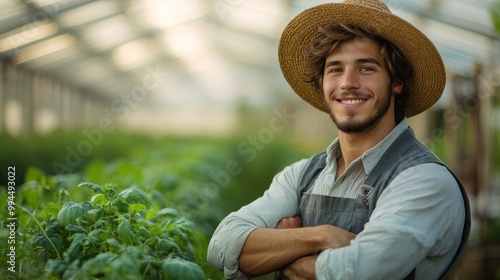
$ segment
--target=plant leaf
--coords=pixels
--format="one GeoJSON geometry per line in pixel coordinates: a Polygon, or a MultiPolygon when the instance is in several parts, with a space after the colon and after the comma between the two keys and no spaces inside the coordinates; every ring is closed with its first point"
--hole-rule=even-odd
{"type": "Polygon", "coordinates": [[[73,202],[68,202],[64,204],[62,208],[59,212],[57,216],[58,221],[62,226],[66,226],[76,221],[77,218],[85,214],[86,210],[81,204],[73,202]]]}
{"type": "Polygon", "coordinates": [[[106,204],[107,200],[106,196],[103,194],[97,194],[93,196],[92,196],[90,200],[90,203],[95,206],[96,205],[102,205],[106,204]]]}
{"type": "Polygon", "coordinates": [[[123,247],[123,246],[120,242],[113,238],[109,238],[111,239],[107,239],[106,242],[108,244],[112,247],[119,249],[122,249],[123,247]]]}
{"type": "Polygon", "coordinates": [[[52,259],[48,261],[45,267],[46,273],[53,276],[58,276],[62,275],[67,268],[68,264],[68,262],[64,260],[58,260],[52,259]]]}
{"type": "Polygon", "coordinates": [[[87,230],[81,226],[70,224],[65,227],[65,229],[68,231],[78,233],[87,233],[87,230]]]}
{"type": "Polygon", "coordinates": [[[140,279],[141,274],[140,271],[140,263],[138,259],[127,253],[124,253],[113,259],[108,265],[111,269],[111,273],[109,279],[140,279]]]}
{"type": "Polygon", "coordinates": [[[147,238],[148,238],[152,235],[151,234],[148,229],[147,230],[144,226],[140,226],[139,229],[140,234],[144,237],[147,238]]]}
{"type": "Polygon", "coordinates": [[[95,192],[93,193],[100,193],[104,194],[105,193],[104,189],[100,186],[96,184],[89,182],[83,182],[78,185],[78,187],[82,188],[86,188],[91,189],[95,192]]]}
{"type": "Polygon", "coordinates": [[[122,240],[123,241],[127,243],[132,243],[134,235],[133,229],[128,219],[123,218],[119,225],[118,226],[118,230],[117,228],[118,235],[122,240]]]}
{"type": "Polygon", "coordinates": [[[179,215],[178,211],[172,208],[164,208],[160,210],[157,213],[158,216],[169,216],[178,217],[179,215]]]}
{"type": "Polygon", "coordinates": [[[58,250],[61,248],[62,244],[62,239],[60,235],[58,234],[51,234],[47,239],[47,236],[41,233],[37,233],[33,238],[33,243],[38,246],[42,247],[49,252],[54,252],[54,250],[58,250]]]}
{"type": "Polygon", "coordinates": [[[142,204],[148,207],[151,205],[151,201],[147,194],[142,190],[138,188],[134,187],[132,187],[124,190],[118,194],[118,198],[123,198],[129,204],[142,204]]]}
{"type": "Polygon", "coordinates": [[[156,247],[158,253],[161,257],[165,257],[172,253],[176,253],[181,252],[181,250],[179,246],[173,241],[169,239],[160,239],[156,247]]]}
{"type": "Polygon", "coordinates": [[[164,279],[173,280],[201,280],[205,279],[204,273],[200,266],[195,263],[181,259],[175,258],[171,258],[169,259],[165,259],[163,263],[161,273],[164,279]]]}
{"type": "Polygon", "coordinates": [[[103,274],[111,269],[109,265],[109,264],[113,259],[117,257],[117,255],[110,252],[104,252],[99,254],[93,258],[84,263],[83,267],[82,265],[82,270],[87,272],[88,274],[89,275],[94,276],[99,274],[103,274]]]}
{"type": "Polygon", "coordinates": [[[47,215],[50,216],[57,216],[57,215],[61,208],[60,204],[54,203],[47,203],[45,210],[44,210],[47,215]]]}
{"type": "Polygon", "coordinates": [[[83,243],[86,238],[86,234],[80,233],[76,233],[76,234],[72,236],[72,242],[68,249],[63,253],[65,260],[70,261],[70,262],[74,260],[83,256],[83,243]]]}

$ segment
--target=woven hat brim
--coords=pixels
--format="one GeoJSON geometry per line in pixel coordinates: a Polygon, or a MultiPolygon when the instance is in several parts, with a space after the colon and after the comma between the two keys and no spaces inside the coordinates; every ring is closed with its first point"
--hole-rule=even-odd
{"type": "Polygon", "coordinates": [[[291,20],[283,32],[278,47],[279,62],[283,75],[294,91],[303,99],[318,109],[325,111],[322,93],[314,88],[312,84],[304,82],[305,74],[311,72],[306,63],[306,52],[310,46],[312,41],[318,33],[318,27],[328,24],[349,24],[362,27],[370,31],[392,43],[400,49],[408,60],[414,71],[413,79],[405,85],[409,93],[405,113],[408,118],[426,110],[438,101],[443,92],[446,81],[446,74],[442,58],[434,45],[427,36],[407,21],[391,13],[359,5],[340,3],[332,3],[315,6],[304,11],[291,20]]]}

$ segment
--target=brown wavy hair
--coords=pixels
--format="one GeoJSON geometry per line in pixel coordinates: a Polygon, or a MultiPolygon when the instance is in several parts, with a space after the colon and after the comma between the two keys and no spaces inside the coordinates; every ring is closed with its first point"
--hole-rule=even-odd
{"type": "Polygon", "coordinates": [[[403,54],[395,45],[371,32],[356,26],[340,24],[342,25],[326,25],[319,28],[317,37],[313,41],[309,49],[306,54],[307,64],[311,71],[305,75],[305,82],[311,83],[315,89],[323,92],[322,86],[326,57],[332,52],[338,48],[341,43],[357,37],[365,37],[375,41],[379,46],[380,53],[384,59],[385,66],[390,77],[391,84],[398,81],[403,83],[403,91],[399,94],[395,95],[395,115],[396,123],[398,123],[403,119],[405,115],[404,111],[408,97],[408,92],[404,85],[413,78],[413,69],[403,54]]]}

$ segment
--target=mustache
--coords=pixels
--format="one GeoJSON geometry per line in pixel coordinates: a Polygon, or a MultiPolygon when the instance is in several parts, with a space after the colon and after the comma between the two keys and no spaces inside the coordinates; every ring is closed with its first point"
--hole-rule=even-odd
{"type": "Polygon", "coordinates": [[[349,91],[344,91],[336,94],[332,94],[331,97],[332,100],[340,99],[345,98],[353,98],[364,99],[368,99],[372,96],[370,94],[366,93],[356,90],[347,90],[349,91]]]}

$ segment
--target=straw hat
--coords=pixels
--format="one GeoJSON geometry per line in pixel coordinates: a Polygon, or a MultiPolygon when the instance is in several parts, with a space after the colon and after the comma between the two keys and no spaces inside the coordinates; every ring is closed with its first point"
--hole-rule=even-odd
{"type": "Polygon", "coordinates": [[[304,81],[305,74],[311,72],[307,65],[305,55],[306,51],[310,46],[312,41],[317,35],[318,27],[327,24],[349,24],[361,27],[374,33],[392,43],[400,49],[408,60],[414,71],[414,78],[405,85],[409,93],[407,104],[405,110],[405,116],[410,117],[416,115],[426,110],[438,100],[443,92],[446,81],[445,68],[441,57],[433,43],[420,31],[410,23],[392,13],[385,4],[378,0],[346,0],[341,3],[333,3],[320,5],[307,9],[292,19],[283,32],[280,41],[278,50],[280,66],[284,76],[294,91],[303,99],[318,109],[324,111],[323,95],[321,91],[314,89],[313,85],[304,81]]]}

